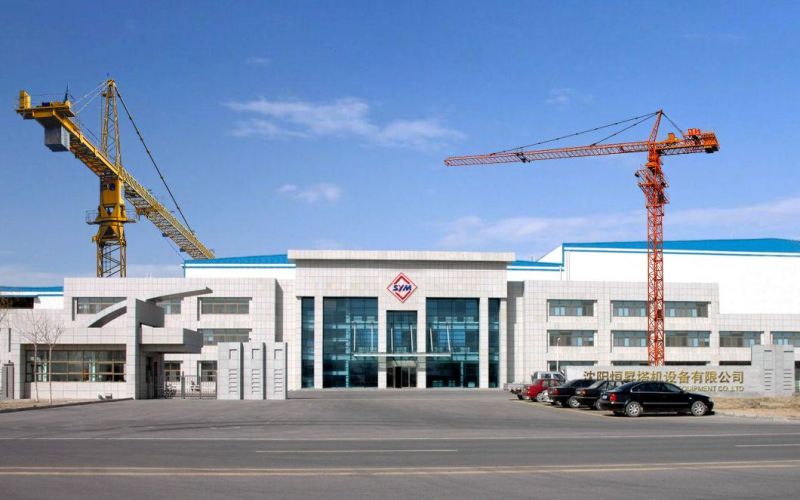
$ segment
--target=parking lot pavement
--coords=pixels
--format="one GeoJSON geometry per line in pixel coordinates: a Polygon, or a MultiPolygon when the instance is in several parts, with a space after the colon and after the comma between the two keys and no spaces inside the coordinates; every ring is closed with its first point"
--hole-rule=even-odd
{"type": "Polygon", "coordinates": [[[385,497],[489,498],[497,495],[528,498],[533,490],[554,498],[572,498],[581,491],[592,491],[592,498],[699,496],[725,498],[724,492],[756,497],[767,485],[775,495],[796,491],[800,460],[800,425],[788,422],[765,423],[729,417],[647,416],[634,419],[615,417],[603,412],[561,408],[516,400],[499,391],[300,391],[287,401],[136,401],[0,415],[0,482],[20,494],[35,483],[37,492],[86,492],[98,485],[117,488],[122,498],[140,498],[140,491],[126,488],[138,480],[152,490],[147,495],[155,499],[177,493],[195,498],[214,498],[223,493],[240,497],[258,496],[268,484],[275,497],[374,498],[379,491],[385,497]],[[666,488],[653,495],[641,494],[654,483],[666,488]]]}

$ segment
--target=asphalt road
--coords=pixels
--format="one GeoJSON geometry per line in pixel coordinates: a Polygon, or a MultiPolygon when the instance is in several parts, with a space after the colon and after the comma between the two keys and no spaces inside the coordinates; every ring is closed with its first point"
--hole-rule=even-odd
{"type": "Polygon", "coordinates": [[[286,402],[166,401],[138,401],[0,414],[0,490],[3,498],[336,498],[795,498],[800,495],[800,424],[759,421],[729,417],[649,416],[632,419],[586,410],[565,409],[511,399],[504,392],[466,391],[363,391],[297,392],[286,402]]]}

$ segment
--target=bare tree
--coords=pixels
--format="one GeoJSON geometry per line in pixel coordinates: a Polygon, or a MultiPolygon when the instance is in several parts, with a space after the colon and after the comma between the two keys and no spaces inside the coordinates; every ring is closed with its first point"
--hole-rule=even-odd
{"type": "Polygon", "coordinates": [[[44,341],[43,334],[44,330],[43,325],[43,317],[32,310],[28,310],[26,315],[22,319],[18,328],[20,337],[33,346],[34,354],[32,361],[32,374],[34,385],[34,400],[39,403],[38,382],[38,353],[39,345],[44,341]]]}
{"type": "Polygon", "coordinates": [[[48,367],[47,367],[49,394],[49,403],[51,406],[53,402],[52,391],[52,355],[53,347],[57,344],[65,329],[62,321],[48,316],[42,316],[40,323],[42,331],[42,339],[48,348],[48,367]]]}

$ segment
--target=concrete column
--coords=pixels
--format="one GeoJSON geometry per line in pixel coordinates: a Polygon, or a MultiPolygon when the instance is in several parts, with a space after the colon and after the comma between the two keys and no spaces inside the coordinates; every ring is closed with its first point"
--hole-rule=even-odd
{"type": "MultiPolygon", "coordinates": [[[[242,343],[234,342],[222,342],[217,344],[217,399],[224,400],[241,400],[243,396],[243,347],[242,343]]],[[[248,343],[244,346],[252,345],[248,343]]]]}
{"type": "Polygon", "coordinates": [[[498,387],[502,388],[505,383],[509,381],[507,372],[508,362],[508,349],[507,310],[507,299],[500,299],[499,320],[499,359],[498,382],[498,387]]]}
{"type": "Polygon", "coordinates": [[[143,399],[147,397],[147,390],[145,380],[145,365],[141,359],[139,347],[141,336],[141,326],[138,324],[136,316],[136,302],[135,298],[127,298],[127,314],[125,315],[126,359],[125,371],[127,396],[136,399],[143,399]]]}
{"type": "Polygon", "coordinates": [[[489,310],[487,297],[481,297],[479,300],[479,388],[488,388],[489,349],[488,326],[488,320],[489,310]]]}
{"type": "Polygon", "coordinates": [[[314,299],[314,388],[319,389],[323,388],[323,298],[320,296],[315,296],[314,299]]]}
{"type": "MultiPolygon", "coordinates": [[[[25,354],[25,350],[19,342],[15,342],[12,346],[12,350],[10,355],[15,364],[16,374],[15,372],[16,382],[15,399],[31,398],[30,394],[26,394],[26,380],[27,360],[25,354]]],[[[31,392],[33,389],[33,385],[31,382],[31,392]]]]}
{"type": "MultiPolygon", "coordinates": [[[[417,325],[416,338],[415,342],[418,353],[426,353],[427,348],[426,302],[422,301],[418,311],[417,312],[417,325]]],[[[417,388],[426,388],[426,370],[427,362],[425,357],[419,357],[417,364],[417,388]]]]}
{"type": "MultiPolygon", "coordinates": [[[[384,302],[379,296],[378,301],[378,352],[382,353],[387,351],[387,313],[384,302]]],[[[385,389],[387,385],[387,376],[386,372],[387,368],[387,359],[384,357],[378,357],[378,389],[385,389]]]]}

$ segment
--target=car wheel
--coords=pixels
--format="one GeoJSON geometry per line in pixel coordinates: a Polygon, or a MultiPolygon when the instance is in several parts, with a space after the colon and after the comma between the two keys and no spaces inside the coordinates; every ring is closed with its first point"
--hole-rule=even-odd
{"type": "Polygon", "coordinates": [[[543,390],[542,392],[540,392],[536,395],[535,400],[538,402],[544,402],[546,399],[546,394],[543,390]]]}
{"type": "Polygon", "coordinates": [[[567,403],[569,407],[574,409],[580,407],[580,403],[577,399],[577,398],[573,396],[568,399],[567,403]]]}
{"type": "Polygon", "coordinates": [[[601,405],[600,407],[601,402],[598,398],[592,406],[592,409],[597,410],[601,410],[601,405]]]}
{"type": "Polygon", "coordinates": [[[702,401],[694,401],[691,406],[691,411],[692,415],[697,416],[703,416],[708,412],[708,408],[706,404],[702,401]]]}
{"type": "Polygon", "coordinates": [[[625,410],[625,414],[629,417],[639,417],[642,412],[642,408],[641,404],[635,401],[631,401],[626,405],[625,410]]]}

